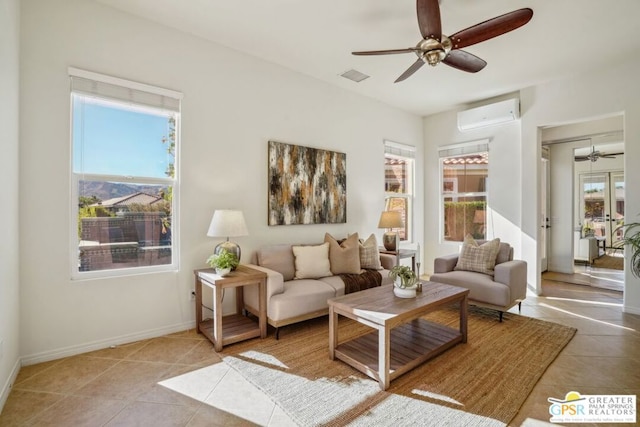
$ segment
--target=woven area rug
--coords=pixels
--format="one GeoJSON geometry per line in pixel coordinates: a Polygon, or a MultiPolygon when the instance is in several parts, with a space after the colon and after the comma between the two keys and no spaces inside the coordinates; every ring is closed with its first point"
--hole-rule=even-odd
{"type": "MultiPolygon", "coordinates": [[[[272,334],[263,340],[255,339],[225,347],[222,353],[224,361],[264,392],[300,426],[343,425],[366,426],[433,426],[452,425],[503,426],[511,420],[546,369],[575,334],[575,328],[508,313],[501,324],[495,311],[469,307],[468,343],[458,345],[391,382],[389,390],[381,391],[377,382],[338,360],[330,361],[328,354],[328,317],[321,318],[282,328],[279,341],[272,334]]],[[[340,317],[339,342],[372,330],[352,320],[340,317]]],[[[458,311],[447,308],[424,317],[458,328],[458,311]]]]}
{"type": "Polygon", "coordinates": [[[593,262],[593,266],[599,268],[603,268],[619,270],[624,270],[624,258],[621,256],[611,256],[606,254],[596,258],[593,262]]]}

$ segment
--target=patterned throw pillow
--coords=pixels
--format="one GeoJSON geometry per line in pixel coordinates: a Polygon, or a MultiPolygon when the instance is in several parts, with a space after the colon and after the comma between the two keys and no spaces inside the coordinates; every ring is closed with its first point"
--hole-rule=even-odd
{"type": "Polygon", "coordinates": [[[295,257],[295,279],[311,279],[332,276],[329,260],[329,243],[323,243],[322,245],[308,246],[291,246],[295,257]]]}
{"type": "Polygon", "coordinates": [[[333,274],[359,274],[361,270],[359,250],[359,242],[357,233],[352,234],[346,239],[338,241],[327,232],[325,235],[324,241],[329,244],[329,251],[330,269],[333,274]]]}
{"type": "Polygon", "coordinates": [[[375,234],[371,234],[368,239],[363,242],[361,239],[359,247],[361,269],[373,269],[378,270],[382,269],[377,241],[375,234]]]}
{"type": "Polygon", "coordinates": [[[470,271],[479,272],[493,276],[497,255],[499,250],[500,240],[499,238],[489,241],[480,246],[471,235],[467,234],[465,237],[455,270],[470,271]]]}

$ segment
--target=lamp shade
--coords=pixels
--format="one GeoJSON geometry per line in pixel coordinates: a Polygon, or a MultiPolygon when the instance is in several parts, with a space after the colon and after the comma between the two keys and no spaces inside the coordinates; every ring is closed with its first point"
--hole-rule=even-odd
{"type": "Polygon", "coordinates": [[[248,231],[242,211],[238,210],[215,210],[208,229],[207,236],[214,237],[229,237],[246,236],[248,235],[248,231]]]}
{"type": "Polygon", "coordinates": [[[383,211],[380,217],[378,228],[399,228],[403,227],[403,223],[400,211],[383,211]]]}

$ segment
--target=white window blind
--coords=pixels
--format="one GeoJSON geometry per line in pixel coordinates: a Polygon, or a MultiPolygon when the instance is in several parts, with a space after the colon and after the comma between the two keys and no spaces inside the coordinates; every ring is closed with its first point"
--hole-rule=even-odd
{"type": "Polygon", "coordinates": [[[462,156],[470,154],[485,152],[489,152],[489,139],[480,140],[472,141],[458,144],[454,144],[443,146],[438,147],[438,154],[439,158],[462,156]]]}
{"type": "Polygon", "coordinates": [[[415,158],[415,151],[416,151],[415,147],[390,141],[384,141],[385,153],[402,157],[409,158],[415,158]]]}
{"type": "Polygon", "coordinates": [[[135,104],[165,110],[176,112],[180,112],[180,101],[182,98],[182,93],[166,89],[153,87],[149,85],[90,72],[73,68],[69,68],[69,74],[71,78],[71,92],[84,95],[89,96],[135,104]]]}

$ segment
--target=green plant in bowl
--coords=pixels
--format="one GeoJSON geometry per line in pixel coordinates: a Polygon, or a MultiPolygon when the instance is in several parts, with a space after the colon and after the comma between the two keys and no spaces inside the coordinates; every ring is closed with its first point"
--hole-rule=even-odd
{"type": "Polygon", "coordinates": [[[209,257],[206,262],[209,266],[218,270],[231,270],[235,268],[239,265],[239,261],[236,255],[232,253],[225,249],[222,249],[218,254],[214,254],[209,257]]]}

